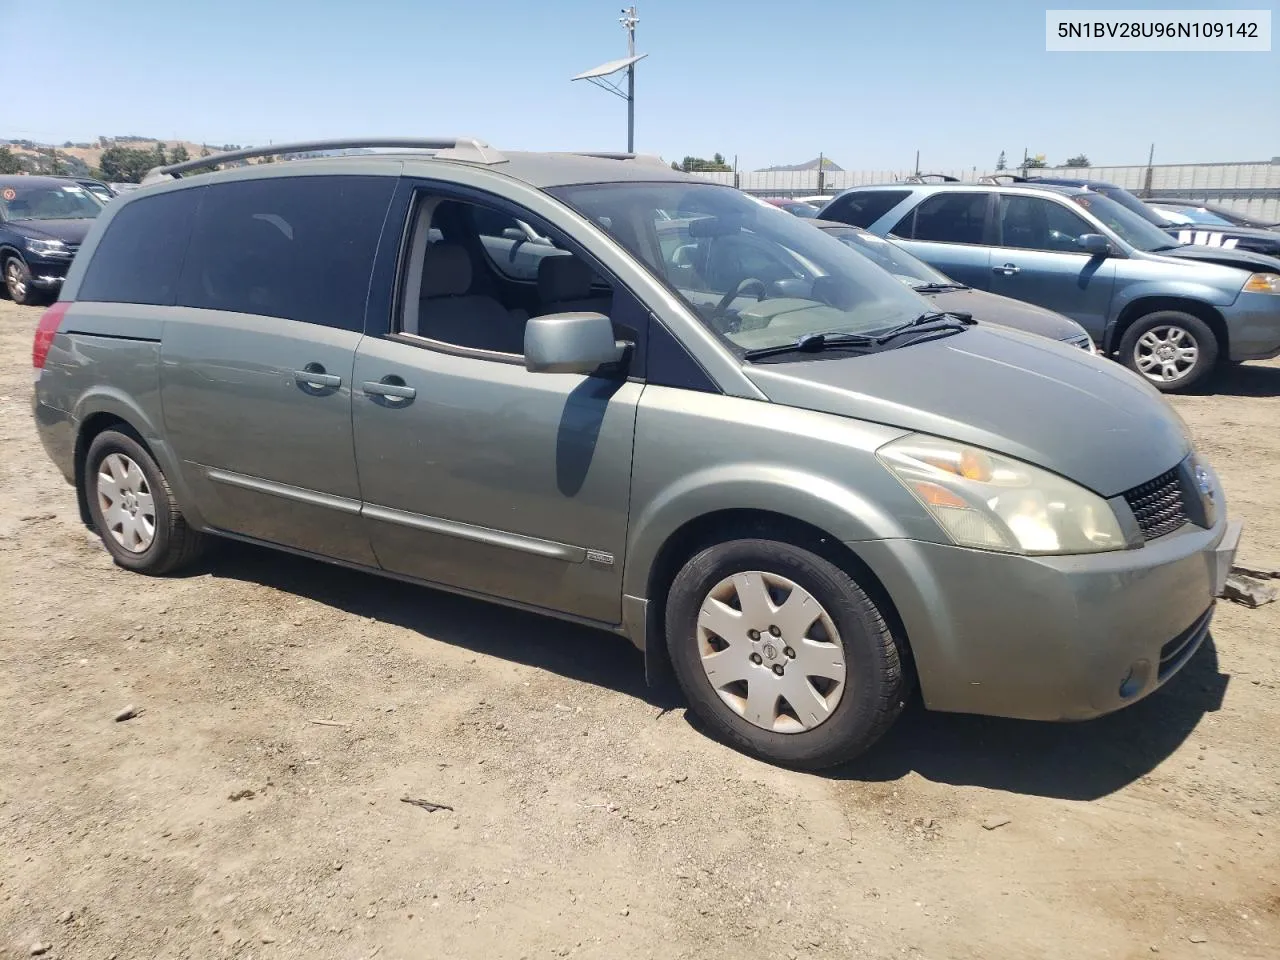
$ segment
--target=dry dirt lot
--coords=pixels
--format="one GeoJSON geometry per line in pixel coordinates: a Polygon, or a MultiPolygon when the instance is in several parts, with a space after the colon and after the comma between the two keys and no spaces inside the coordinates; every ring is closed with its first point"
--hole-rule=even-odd
{"type": "MultiPolygon", "coordinates": [[[[639,654],[618,638],[261,550],[229,545],[189,577],[151,580],[116,569],[79,523],[72,492],[45,457],[30,423],[30,344],[38,310],[0,304],[0,956],[101,959],[155,958],[742,958],[1276,958],[1280,949],[1280,603],[1254,610],[1222,604],[1211,642],[1174,683],[1129,711],[1084,725],[1042,725],[910,712],[878,748],[853,766],[822,777],[786,772],[747,759],[707,739],[672,692],[645,689],[639,654]],[[452,806],[434,813],[400,802],[406,795],[452,806]],[[128,723],[112,720],[128,704],[144,711],[128,723]]],[[[1241,561],[1280,568],[1280,364],[1241,367],[1216,394],[1177,400],[1247,523],[1241,561]]]]}

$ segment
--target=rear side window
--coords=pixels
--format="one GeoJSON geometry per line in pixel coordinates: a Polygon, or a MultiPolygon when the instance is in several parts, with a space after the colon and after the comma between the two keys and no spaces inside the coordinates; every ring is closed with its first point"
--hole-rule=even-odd
{"type": "Polygon", "coordinates": [[[232,182],[208,186],[196,220],[180,284],[179,301],[184,306],[285,318],[361,332],[372,265],[395,181],[392,177],[306,176],[232,182]]]}
{"type": "Polygon", "coordinates": [[[897,236],[910,239],[967,244],[979,244],[983,243],[985,219],[989,195],[985,193],[959,192],[944,192],[927,198],[892,231],[897,236]]]}
{"type": "Polygon", "coordinates": [[[98,245],[82,279],[77,298],[87,301],[164,305],[174,304],[184,255],[202,188],[178,190],[125,203],[112,219],[98,245]]]}
{"type": "Polygon", "coordinates": [[[897,190],[893,191],[862,191],[848,194],[833,201],[823,210],[823,219],[837,221],[865,228],[870,226],[886,214],[909,195],[909,191],[897,190]]]}

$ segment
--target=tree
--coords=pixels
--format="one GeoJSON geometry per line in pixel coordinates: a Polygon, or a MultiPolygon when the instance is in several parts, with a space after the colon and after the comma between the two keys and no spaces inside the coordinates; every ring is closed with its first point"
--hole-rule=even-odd
{"type": "Polygon", "coordinates": [[[22,165],[17,155],[12,152],[8,146],[0,147],[0,174],[19,174],[22,170],[22,165]]]}
{"type": "Polygon", "coordinates": [[[1048,166],[1047,161],[1044,154],[1039,154],[1028,158],[1023,163],[1025,168],[1044,168],[1048,166]]]}
{"type": "Polygon", "coordinates": [[[211,156],[211,152],[207,145],[208,144],[202,144],[200,155],[201,158],[211,156]]]}
{"type": "Polygon", "coordinates": [[[1069,167],[1086,168],[1092,166],[1087,156],[1082,153],[1065,160],[1065,166],[1069,167]]]}
{"type": "Polygon", "coordinates": [[[155,166],[163,166],[167,164],[165,146],[162,141],[156,141],[155,152],[155,166]]]}
{"type": "Polygon", "coordinates": [[[711,161],[698,157],[686,156],[679,165],[673,164],[673,168],[688,172],[732,172],[732,167],[725,162],[723,155],[716,153],[711,161]]]}
{"type": "Polygon", "coordinates": [[[119,182],[140,183],[142,179],[151,168],[157,165],[157,153],[153,151],[115,146],[103,151],[99,163],[105,179],[111,182],[119,182]]]}
{"type": "Polygon", "coordinates": [[[998,171],[1003,171],[1007,169],[1006,157],[1006,153],[1002,150],[999,155],[995,168],[998,171]]]}
{"type": "Polygon", "coordinates": [[[185,162],[190,159],[189,153],[183,144],[179,143],[173,149],[170,153],[170,162],[175,164],[185,162]]]}

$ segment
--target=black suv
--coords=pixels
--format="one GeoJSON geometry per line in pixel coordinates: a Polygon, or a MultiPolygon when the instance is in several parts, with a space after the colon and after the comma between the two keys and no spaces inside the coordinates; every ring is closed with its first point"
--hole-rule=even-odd
{"type": "Polygon", "coordinates": [[[6,293],[18,304],[31,304],[55,298],[75,254],[94,220],[104,208],[103,203],[76,181],[65,178],[16,175],[0,177],[0,269],[6,293]]]}

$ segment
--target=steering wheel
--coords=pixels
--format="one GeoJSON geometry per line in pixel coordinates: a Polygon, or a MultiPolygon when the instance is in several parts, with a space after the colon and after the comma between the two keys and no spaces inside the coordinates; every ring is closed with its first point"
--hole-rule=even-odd
{"type": "Polygon", "coordinates": [[[722,319],[727,313],[729,305],[737,298],[743,295],[749,289],[753,287],[757,290],[757,302],[767,298],[767,289],[762,280],[748,277],[742,280],[732,289],[725,294],[717,304],[712,313],[712,319],[722,319]]]}

